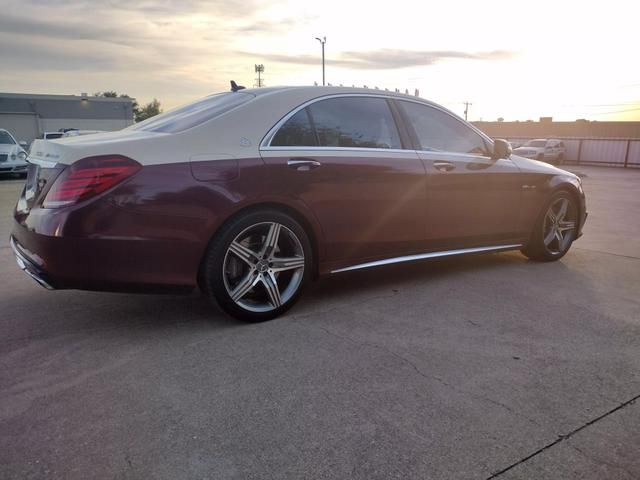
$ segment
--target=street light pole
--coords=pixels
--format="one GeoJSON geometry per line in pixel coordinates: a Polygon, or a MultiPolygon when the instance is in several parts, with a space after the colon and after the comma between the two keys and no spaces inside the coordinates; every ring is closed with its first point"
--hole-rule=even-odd
{"type": "Polygon", "coordinates": [[[325,50],[326,36],[321,38],[317,37],[315,38],[321,43],[322,51],[322,81],[323,87],[325,84],[325,50]]]}

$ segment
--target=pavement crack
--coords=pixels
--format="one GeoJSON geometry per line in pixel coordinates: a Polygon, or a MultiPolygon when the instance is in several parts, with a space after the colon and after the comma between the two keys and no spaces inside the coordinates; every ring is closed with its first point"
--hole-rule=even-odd
{"type": "Polygon", "coordinates": [[[631,479],[635,478],[633,473],[623,466],[610,462],[608,462],[602,459],[589,454],[583,450],[575,446],[569,444],[570,448],[577,452],[585,458],[592,462],[596,464],[604,465],[611,468],[622,471],[628,475],[631,479]]]}
{"type": "Polygon", "coordinates": [[[544,446],[532,453],[504,468],[494,473],[485,480],[491,480],[497,478],[505,473],[522,464],[528,461],[547,450],[564,441],[583,430],[610,415],[628,406],[633,404],[636,400],[640,399],[640,394],[620,404],[614,408],[595,418],[566,434],[562,434],[554,441],[544,446]]]}
{"type": "Polygon", "coordinates": [[[609,252],[594,249],[579,247],[573,247],[573,248],[578,250],[592,252],[601,254],[614,256],[619,257],[632,259],[636,260],[640,260],[640,257],[609,252]]]}
{"type": "Polygon", "coordinates": [[[482,395],[459,388],[452,384],[447,382],[441,377],[434,375],[430,375],[424,372],[410,359],[389,348],[382,345],[366,342],[360,342],[349,336],[340,335],[329,329],[318,325],[310,325],[332,336],[347,341],[359,346],[373,348],[381,350],[393,356],[413,369],[415,373],[427,380],[435,381],[459,394],[469,396],[476,399],[487,402],[504,409],[513,415],[521,418],[536,426],[540,427],[540,424],[527,416],[520,413],[504,403],[482,395]]]}

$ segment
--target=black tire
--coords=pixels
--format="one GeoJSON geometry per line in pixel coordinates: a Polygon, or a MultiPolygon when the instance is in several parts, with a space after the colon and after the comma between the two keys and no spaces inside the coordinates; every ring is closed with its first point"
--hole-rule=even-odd
{"type": "Polygon", "coordinates": [[[536,158],[539,161],[544,161],[544,155],[542,154],[538,154],[536,158]]]}
{"type": "Polygon", "coordinates": [[[576,237],[579,214],[577,203],[573,197],[567,191],[558,191],[547,201],[539,216],[534,227],[529,243],[521,252],[530,259],[536,261],[557,261],[567,253],[576,237]],[[563,201],[567,201],[566,213],[559,222],[554,224],[554,220],[549,215],[550,210],[553,206],[552,213],[557,213],[557,205],[561,206],[563,201]],[[559,231],[562,241],[553,233],[559,231]],[[573,229],[566,229],[573,222],[573,229]],[[553,238],[549,243],[548,238],[553,238]]]}
{"type": "MultiPolygon", "coordinates": [[[[216,303],[223,311],[240,320],[251,322],[258,322],[273,319],[291,308],[300,296],[312,273],[313,254],[307,231],[294,219],[281,211],[264,209],[249,212],[233,219],[223,226],[212,241],[204,260],[201,272],[203,288],[211,301],[216,303]],[[231,244],[247,232],[245,242],[257,238],[262,238],[267,245],[269,231],[264,231],[274,224],[280,225],[279,230],[284,236],[278,238],[278,242],[290,242],[293,246],[288,248],[297,248],[303,252],[304,259],[299,257],[300,251],[295,256],[303,266],[299,265],[293,272],[284,271],[271,274],[272,270],[259,270],[273,266],[265,260],[259,260],[253,267],[249,266],[256,259],[242,260],[230,250],[231,244]],[[251,275],[264,276],[265,280],[258,283],[246,293],[254,299],[240,298],[234,301],[230,293],[234,290],[230,284],[230,273],[229,262],[234,262],[233,268],[243,270],[237,275],[238,281],[235,288],[251,275]],[[278,293],[275,298],[267,287],[268,275],[274,280],[278,293]],[[287,274],[291,277],[287,288],[283,289],[286,296],[280,297],[279,281],[284,278],[283,284],[287,282],[287,274]],[[271,299],[284,300],[278,307],[271,299]],[[254,311],[250,309],[257,308],[271,308],[266,311],[254,311]],[[255,298],[261,297],[265,300],[262,305],[255,298]],[[264,239],[260,233],[265,232],[264,239]]],[[[287,245],[279,245],[277,247],[279,254],[287,245]]],[[[294,254],[284,254],[285,258],[294,254]]],[[[273,249],[274,256],[277,249],[273,249]]]]}

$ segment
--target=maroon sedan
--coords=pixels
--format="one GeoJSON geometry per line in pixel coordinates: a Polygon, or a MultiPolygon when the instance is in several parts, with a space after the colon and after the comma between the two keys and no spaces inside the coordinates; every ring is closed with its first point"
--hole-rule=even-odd
{"type": "Polygon", "coordinates": [[[491,139],[444,108],[416,97],[370,90],[329,87],[296,87],[234,91],[215,95],[117,132],[37,142],[31,147],[29,177],[15,209],[11,243],[21,269],[46,288],[116,291],[190,291],[198,286],[231,315],[248,320],[265,320],[281,314],[295,302],[307,281],[315,276],[388,264],[451,255],[519,249],[531,259],[546,261],[561,259],[581,233],[586,216],[584,192],[579,177],[546,164],[514,156],[506,141],[491,139]]]}

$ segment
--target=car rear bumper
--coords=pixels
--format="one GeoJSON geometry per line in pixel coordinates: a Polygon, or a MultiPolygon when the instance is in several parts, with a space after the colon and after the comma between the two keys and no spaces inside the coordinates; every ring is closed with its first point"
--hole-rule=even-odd
{"type": "Polygon", "coordinates": [[[193,263],[192,254],[175,242],[165,241],[148,241],[131,238],[120,239],[59,237],[35,233],[15,221],[10,241],[18,266],[30,277],[46,289],[73,289],[101,291],[155,293],[172,292],[181,293],[191,291],[196,285],[196,277],[197,269],[188,269],[184,266],[193,263]]]}
{"type": "Polygon", "coordinates": [[[50,284],[45,272],[40,269],[33,259],[34,255],[26,251],[17,244],[13,236],[10,236],[10,245],[16,258],[16,261],[21,270],[22,270],[30,277],[43,287],[51,290],[55,288],[50,284]]]}

